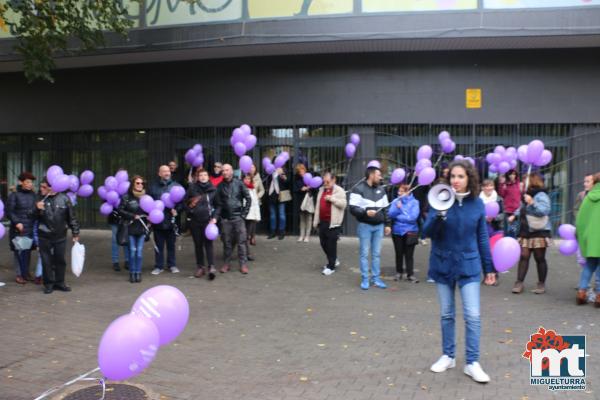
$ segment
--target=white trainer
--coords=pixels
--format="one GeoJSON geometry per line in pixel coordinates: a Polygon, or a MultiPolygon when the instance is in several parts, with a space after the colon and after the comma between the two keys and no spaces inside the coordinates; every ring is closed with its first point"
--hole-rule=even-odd
{"type": "Polygon", "coordinates": [[[178,273],[181,271],[175,266],[171,267],[170,268],[170,272],[173,273],[178,273]]]}
{"type": "Polygon", "coordinates": [[[158,268],[154,268],[151,273],[153,275],[158,275],[162,273],[163,271],[163,270],[158,268]]]}
{"type": "Polygon", "coordinates": [[[333,274],[336,271],[331,269],[327,268],[325,269],[324,269],[322,273],[324,274],[322,275],[329,276],[333,274]]]}
{"type": "Polygon", "coordinates": [[[340,266],[340,262],[338,258],[336,258],[335,265],[335,267],[339,267],[340,266]]]}
{"type": "Polygon", "coordinates": [[[454,358],[450,358],[449,356],[445,355],[441,356],[438,361],[431,366],[430,370],[433,372],[438,373],[446,371],[448,369],[453,368],[456,366],[456,362],[454,358]]]}
{"type": "Polygon", "coordinates": [[[469,376],[475,381],[481,383],[486,383],[490,381],[490,377],[485,373],[478,362],[474,362],[470,364],[467,364],[464,368],[464,373],[469,376]]]}

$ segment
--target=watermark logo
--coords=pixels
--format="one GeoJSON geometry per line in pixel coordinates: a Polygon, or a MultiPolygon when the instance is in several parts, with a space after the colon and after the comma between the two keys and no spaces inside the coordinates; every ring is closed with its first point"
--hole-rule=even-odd
{"type": "Polygon", "coordinates": [[[586,390],[586,335],[559,335],[554,331],[540,327],[537,332],[530,336],[530,340],[526,345],[526,351],[521,355],[530,361],[530,384],[548,386],[548,390],[586,390]]]}

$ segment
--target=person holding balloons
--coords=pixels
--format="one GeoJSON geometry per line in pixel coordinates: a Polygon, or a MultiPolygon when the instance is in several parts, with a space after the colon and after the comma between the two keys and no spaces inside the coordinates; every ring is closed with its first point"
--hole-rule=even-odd
{"type": "Polygon", "coordinates": [[[207,274],[209,280],[214,280],[216,276],[216,271],[214,259],[213,241],[206,237],[205,230],[209,223],[215,224],[215,199],[216,189],[210,181],[209,173],[202,168],[196,169],[196,178],[194,183],[189,186],[184,202],[187,214],[190,219],[190,229],[193,239],[195,247],[196,266],[197,266],[195,277],[200,278],[207,274]],[[204,253],[206,253],[206,263],[204,263],[204,253]]]}
{"type": "MultiPolygon", "coordinates": [[[[490,239],[490,241],[495,234],[502,234],[504,228],[503,224],[504,218],[504,214],[503,212],[504,208],[502,196],[499,196],[494,188],[494,181],[490,179],[485,179],[482,184],[482,190],[479,197],[483,202],[485,207],[488,232],[490,239]]],[[[499,276],[496,270],[496,279],[494,286],[499,286],[499,276]]]]}
{"type": "Polygon", "coordinates": [[[268,177],[267,181],[270,219],[270,233],[267,238],[272,239],[277,236],[279,240],[283,240],[285,237],[286,221],[286,203],[291,201],[290,186],[291,186],[289,180],[281,163],[278,163],[279,167],[268,177]]]}
{"type": "Polygon", "coordinates": [[[581,254],[585,258],[586,262],[582,270],[578,287],[576,302],[580,305],[585,304],[587,300],[587,288],[594,272],[596,273],[596,295],[594,304],[596,308],[600,308],[600,224],[598,223],[600,220],[600,173],[596,173],[593,178],[593,186],[584,199],[578,213],[576,223],[576,236],[578,241],[581,254]]]}
{"type": "Polygon", "coordinates": [[[485,282],[489,285],[494,284],[495,278],[490,251],[486,220],[485,208],[479,196],[479,180],[477,172],[468,160],[459,160],[450,164],[450,183],[456,199],[453,205],[446,211],[439,211],[431,208],[428,214],[423,229],[424,233],[431,238],[432,244],[428,276],[436,282],[441,314],[442,344],[443,355],[431,367],[432,372],[439,373],[455,367],[455,308],[454,293],[457,284],[461,293],[466,330],[466,364],[463,372],[479,383],[489,382],[490,378],[484,371],[479,363],[480,327],[480,277],[482,264],[485,275],[485,282]]]}
{"type": "Polygon", "coordinates": [[[40,190],[41,199],[36,203],[36,217],[39,222],[38,228],[39,242],[39,250],[42,258],[43,272],[44,293],[49,294],[56,290],[70,292],[71,288],[65,283],[65,277],[66,263],[65,259],[67,227],[71,229],[73,242],[78,242],[80,229],[71,201],[66,194],[54,191],[45,176],[41,181],[40,190]]]}
{"type": "Polygon", "coordinates": [[[392,231],[392,238],[394,246],[396,259],[396,273],[395,280],[399,281],[404,280],[414,283],[420,282],[414,275],[414,251],[418,242],[419,228],[417,222],[420,215],[420,210],[419,201],[409,191],[411,187],[407,184],[401,184],[398,188],[398,196],[392,202],[389,208],[388,215],[393,222],[392,231]],[[404,260],[406,263],[406,275],[404,275],[404,260]]]}
{"type": "Polygon", "coordinates": [[[516,294],[522,293],[524,289],[524,281],[529,267],[529,263],[532,253],[536,262],[538,274],[538,282],[536,288],[531,291],[536,294],[544,294],[546,290],[545,285],[548,269],[547,263],[545,255],[550,242],[551,234],[551,223],[549,217],[551,210],[551,201],[546,191],[542,177],[536,173],[532,173],[524,180],[529,183],[527,190],[523,197],[524,203],[522,207],[516,211],[514,217],[519,219],[519,227],[518,240],[521,247],[521,256],[518,267],[518,276],[513,288],[512,292],[516,294]]]}
{"type": "Polygon", "coordinates": [[[517,170],[511,169],[504,175],[500,175],[498,179],[499,187],[498,194],[502,197],[504,205],[505,227],[505,232],[508,236],[515,237],[517,234],[514,214],[520,208],[521,202],[521,189],[517,170]]]}
{"type": "Polygon", "coordinates": [[[141,282],[141,275],[143,248],[146,237],[150,233],[146,231],[146,227],[142,220],[147,217],[140,204],[140,200],[142,196],[146,195],[144,178],[139,175],[135,175],[131,181],[130,187],[127,193],[122,198],[117,211],[118,215],[125,220],[122,222],[127,224],[128,241],[128,245],[130,265],[129,267],[130,283],[141,282]]]}

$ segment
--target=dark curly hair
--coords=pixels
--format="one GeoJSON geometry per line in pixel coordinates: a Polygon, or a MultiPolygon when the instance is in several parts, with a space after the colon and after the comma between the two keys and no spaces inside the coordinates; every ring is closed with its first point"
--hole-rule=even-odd
{"type": "Polygon", "coordinates": [[[479,177],[478,173],[473,166],[468,160],[458,160],[452,162],[449,166],[449,176],[451,177],[452,170],[457,167],[463,168],[466,172],[468,180],[467,189],[470,193],[470,197],[475,198],[479,196],[480,192],[479,177]]]}

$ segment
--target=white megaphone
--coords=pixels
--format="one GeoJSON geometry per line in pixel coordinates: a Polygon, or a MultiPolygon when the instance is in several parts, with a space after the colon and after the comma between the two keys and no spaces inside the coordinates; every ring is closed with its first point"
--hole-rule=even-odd
{"type": "Polygon", "coordinates": [[[437,184],[430,189],[428,195],[428,201],[430,206],[434,209],[438,211],[445,211],[451,208],[455,201],[455,194],[453,190],[449,185],[445,184],[437,184]]]}

